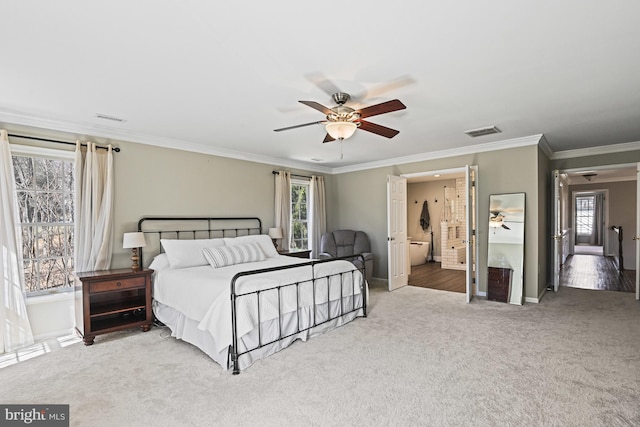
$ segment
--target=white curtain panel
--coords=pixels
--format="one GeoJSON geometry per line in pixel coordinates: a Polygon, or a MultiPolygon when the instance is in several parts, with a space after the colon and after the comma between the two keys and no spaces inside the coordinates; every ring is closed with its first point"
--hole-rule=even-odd
{"type": "Polygon", "coordinates": [[[322,236],[326,231],[326,215],[325,192],[324,178],[321,176],[312,176],[310,186],[310,198],[311,202],[310,209],[310,222],[311,226],[309,231],[312,253],[312,258],[317,258],[320,253],[320,245],[322,236]]]}
{"type": "Polygon", "coordinates": [[[8,352],[33,343],[33,336],[26,310],[21,236],[19,230],[19,215],[13,165],[9,145],[7,130],[0,130],[0,218],[0,270],[3,274],[0,284],[0,353],[8,352]]]}
{"type": "Polygon", "coordinates": [[[281,249],[285,250],[289,250],[290,246],[291,226],[291,177],[289,172],[283,171],[279,171],[275,176],[275,227],[283,228],[283,236],[281,244],[281,249]]]}
{"type": "Polygon", "coordinates": [[[75,227],[75,271],[89,271],[109,269],[111,261],[113,224],[113,158],[112,147],[109,145],[107,150],[97,150],[95,143],[87,143],[86,150],[82,150],[81,142],[76,143],[75,167],[76,220],[75,227]]]}

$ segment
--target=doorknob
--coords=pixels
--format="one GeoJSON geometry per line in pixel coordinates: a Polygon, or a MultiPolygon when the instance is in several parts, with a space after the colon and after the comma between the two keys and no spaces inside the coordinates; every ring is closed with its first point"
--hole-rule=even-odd
{"type": "Polygon", "coordinates": [[[635,236],[631,239],[634,240],[640,240],[640,236],[635,236]]]}

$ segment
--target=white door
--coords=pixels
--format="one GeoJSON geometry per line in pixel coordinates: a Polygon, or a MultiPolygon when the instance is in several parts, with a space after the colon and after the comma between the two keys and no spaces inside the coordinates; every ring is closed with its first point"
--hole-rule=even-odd
{"type": "Polygon", "coordinates": [[[474,251],[476,239],[475,236],[475,202],[475,184],[477,181],[476,173],[478,169],[473,169],[468,165],[465,166],[466,180],[466,234],[465,238],[466,242],[466,258],[467,262],[466,275],[466,295],[467,303],[469,303],[473,297],[474,291],[473,281],[475,266],[473,255],[478,252],[474,251]]]}
{"type": "Polygon", "coordinates": [[[389,175],[387,181],[388,254],[388,286],[390,291],[408,285],[408,251],[406,225],[407,221],[406,206],[407,179],[401,177],[389,175]]]}
{"type": "Polygon", "coordinates": [[[637,188],[636,203],[636,235],[632,238],[635,240],[636,248],[636,300],[640,300],[640,275],[638,274],[640,271],[640,163],[636,163],[636,184],[637,188]]]}
{"type": "Polygon", "coordinates": [[[553,262],[552,280],[554,291],[557,292],[559,287],[560,263],[562,239],[561,224],[561,206],[560,199],[561,195],[559,170],[553,170],[553,221],[552,228],[553,232],[552,239],[552,264],[553,262]]]}

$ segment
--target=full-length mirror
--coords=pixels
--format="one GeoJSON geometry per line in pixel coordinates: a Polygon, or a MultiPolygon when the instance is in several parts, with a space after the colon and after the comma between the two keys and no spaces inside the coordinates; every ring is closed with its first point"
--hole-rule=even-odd
{"type": "Polygon", "coordinates": [[[523,303],[524,287],[523,275],[524,253],[525,198],[525,193],[513,193],[511,194],[498,194],[490,196],[490,212],[488,246],[488,282],[487,297],[491,300],[521,305],[523,303]]]}

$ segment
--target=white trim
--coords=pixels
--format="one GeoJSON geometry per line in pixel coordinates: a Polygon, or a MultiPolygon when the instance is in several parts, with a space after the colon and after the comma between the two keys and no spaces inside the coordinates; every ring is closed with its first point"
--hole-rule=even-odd
{"type": "Polygon", "coordinates": [[[61,301],[74,300],[74,291],[68,291],[66,292],[60,292],[48,294],[38,295],[31,295],[27,294],[26,301],[26,305],[28,306],[51,303],[61,301]]]}
{"type": "Polygon", "coordinates": [[[453,168],[437,170],[430,171],[424,172],[419,172],[413,173],[403,174],[399,175],[408,179],[422,177],[434,177],[437,175],[441,175],[458,174],[466,172],[464,167],[459,167],[457,168],[453,168]]]}
{"type": "Polygon", "coordinates": [[[631,142],[589,148],[561,151],[555,152],[551,157],[552,160],[565,159],[580,157],[615,153],[631,151],[640,150],[640,141],[631,142]]]}
{"type": "Polygon", "coordinates": [[[18,155],[38,157],[42,157],[58,159],[65,160],[73,160],[75,157],[75,151],[63,150],[40,147],[15,144],[11,143],[10,146],[10,150],[12,155],[18,155]]]}
{"type": "Polygon", "coordinates": [[[364,170],[376,168],[416,162],[439,159],[499,150],[534,145],[538,144],[543,135],[539,134],[537,135],[492,142],[484,144],[457,148],[453,149],[436,151],[401,157],[342,167],[332,169],[332,174],[337,174],[364,170]]]}
{"type": "Polygon", "coordinates": [[[0,111],[0,122],[5,122],[51,130],[70,133],[79,138],[78,134],[123,141],[128,141],[143,144],[192,152],[255,162],[259,163],[305,170],[321,173],[331,174],[331,168],[315,165],[305,162],[301,162],[266,156],[252,154],[230,150],[226,150],[182,140],[144,135],[100,126],[81,126],[56,120],[35,118],[25,115],[0,111]]]}

